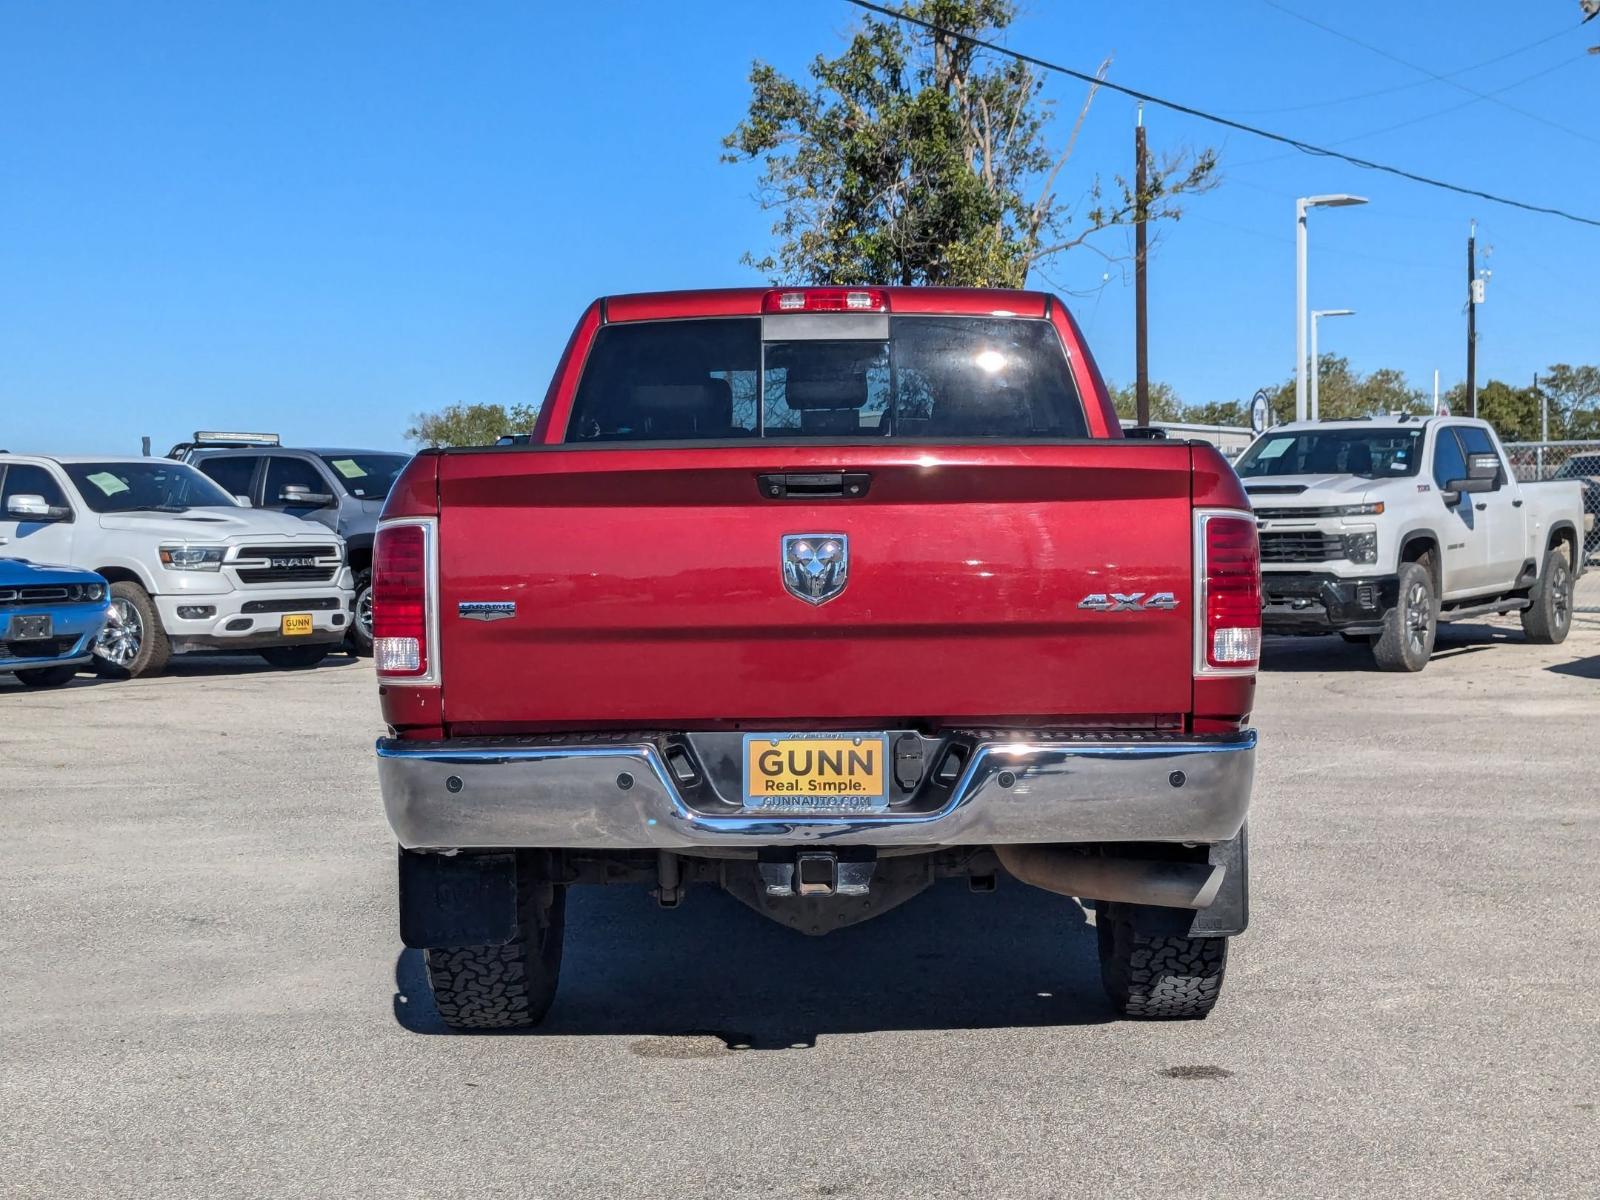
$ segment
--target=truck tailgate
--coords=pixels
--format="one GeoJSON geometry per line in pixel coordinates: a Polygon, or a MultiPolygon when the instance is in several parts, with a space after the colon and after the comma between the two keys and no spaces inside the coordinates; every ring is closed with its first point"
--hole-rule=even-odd
{"type": "Polygon", "coordinates": [[[1089,718],[1138,726],[1173,719],[1190,707],[1193,619],[1190,450],[1182,444],[1109,441],[1021,446],[846,446],[527,450],[446,454],[439,463],[440,653],[445,721],[484,731],[538,727],[689,727],[751,722],[781,727],[879,725],[890,719],[1029,722],[1089,718]],[[782,560],[786,535],[842,536],[848,541],[848,571],[842,591],[823,604],[808,603],[785,589],[782,560]],[[865,494],[849,499],[773,499],[758,486],[759,475],[864,473],[865,494]],[[460,606],[507,600],[516,603],[515,617],[488,621],[463,618],[460,606]],[[1144,594],[1129,607],[1085,597],[1144,594]]]}

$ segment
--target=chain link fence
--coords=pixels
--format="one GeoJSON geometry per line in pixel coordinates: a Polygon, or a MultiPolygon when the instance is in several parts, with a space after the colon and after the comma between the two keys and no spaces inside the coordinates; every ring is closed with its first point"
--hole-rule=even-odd
{"type": "MultiPolygon", "coordinates": [[[[1513,442],[1504,444],[1511,466],[1520,482],[1570,480],[1582,484],[1586,512],[1591,516],[1591,527],[1585,531],[1583,552],[1592,571],[1600,567],[1600,441],[1552,441],[1548,442],[1513,442]]],[[[1600,613],[1600,596],[1596,596],[1593,588],[1579,588],[1577,612],[1600,613]]]]}

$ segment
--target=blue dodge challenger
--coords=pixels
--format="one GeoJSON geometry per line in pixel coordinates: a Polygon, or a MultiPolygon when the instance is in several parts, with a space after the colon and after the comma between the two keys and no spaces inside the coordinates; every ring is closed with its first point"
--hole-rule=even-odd
{"type": "Polygon", "coordinates": [[[55,687],[66,683],[90,661],[96,641],[106,621],[109,601],[107,581],[95,572],[69,567],[37,565],[23,559],[0,558],[0,678],[9,673],[29,687],[55,687]]]}

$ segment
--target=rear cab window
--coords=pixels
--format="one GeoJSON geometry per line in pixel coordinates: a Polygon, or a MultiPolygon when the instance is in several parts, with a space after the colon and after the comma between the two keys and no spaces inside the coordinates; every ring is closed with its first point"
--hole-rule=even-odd
{"type": "Polygon", "coordinates": [[[846,317],[862,324],[806,325],[804,319],[741,317],[620,323],[600,328],[582,374],[564,440],[569,443],[771,439],[1067,439],[1088,437],[1085,413],[1060,338],[1047,319],[904,315],[884,318],[846,317]],[[868,336],[829,336],[844,329],[861,329],[868,336]]]}

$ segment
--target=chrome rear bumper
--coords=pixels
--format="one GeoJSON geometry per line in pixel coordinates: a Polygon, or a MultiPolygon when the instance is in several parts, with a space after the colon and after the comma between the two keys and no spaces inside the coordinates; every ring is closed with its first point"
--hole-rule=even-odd
{"type": "Polygon", "coordinates": [[[1250,729],[1235,735],[1208,737],[1135,736],[1101,740],[977,741],[959,776],[936,808],[868,816],[714,813],[687,804],[656,743],[647,740],[598,744],[511,739],[457,739],[437,742],[377,741],[379,780],[388,819],[402,846],[411,849],[491,848],[676,849],[817,843],[917,847],[1042,843],[1137,842],[1219,843],[1236,836],[1245,819],[1252,787],[1256,734],[1250,729]]]}

